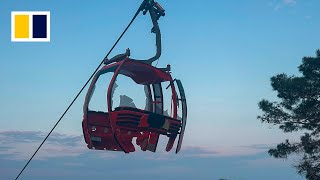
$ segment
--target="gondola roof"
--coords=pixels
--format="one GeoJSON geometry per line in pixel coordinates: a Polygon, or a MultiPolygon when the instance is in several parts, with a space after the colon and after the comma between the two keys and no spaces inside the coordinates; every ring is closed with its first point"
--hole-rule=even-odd
{"type": "Polygon", "coordinates": [[[146,85],[150,84],[159,83],[171,80],[171,76],[169,72],[166,72],[162,70],[142,62],[130,60],[125,60],[103,67],[98,73],[99,75],[102,74],[109,72],[115,72],[118,66],[124,63],[120,69],[118,73],[126,76],[129,77],[138,84],[146,85]]]}

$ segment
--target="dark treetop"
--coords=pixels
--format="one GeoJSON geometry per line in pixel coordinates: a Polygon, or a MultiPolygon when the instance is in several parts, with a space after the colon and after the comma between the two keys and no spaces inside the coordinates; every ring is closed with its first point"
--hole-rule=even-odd
{"type": "Polygon", "coordinates": [[[316,57],[304,57],[302,64],[298,67],[300,72],[302,73],[302,76],[289,76],[285,74],[281,74],[271,77],[271,84],[273,88],[277,93],[277,97],[281,100],[278,102],[271,102],[264,99],[259,102],[259,108],[263,111],[262,115],[257,117],[260,121],[278,126],[284,133],[296,131],[300,131],[304,133],[298,142],[292,142],[288,140],[277,145],[276,149],[270,149],[269,154],[276,158],[286,158],[291,154],[295,154],[302,158],[300,160],[295,166],[300,174],[305,175],[306,178],[312,180],[320,180],[320,49],[316,53],[316,57]]]}

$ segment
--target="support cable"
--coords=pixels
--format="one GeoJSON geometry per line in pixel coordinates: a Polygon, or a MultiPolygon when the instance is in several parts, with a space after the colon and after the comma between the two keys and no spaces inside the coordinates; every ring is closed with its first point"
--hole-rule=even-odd
{"type": "Polygon", "coordinates": [[[48,134],[28,161],[20,172],[15,179],[16,180],[19,178],[22,173],[26,168],[29,164],[33,158],[37,153],[44,143],[48,138],[56,127],[60,122],[64,116],[68,111],[71,107],[82,92],[87,85],[88,84],[99,69],[101,65],[102,65],[109,55],[113,50],[118,43],[129,28],[136,18],[140,12],[144,7],[147,0],[144,0],[141,4],[139,8],[127,26],[114,44],[109,51],[105,57],[98,66],[86,82],[78,93],[72,101],[56,123],[48,134]]]}

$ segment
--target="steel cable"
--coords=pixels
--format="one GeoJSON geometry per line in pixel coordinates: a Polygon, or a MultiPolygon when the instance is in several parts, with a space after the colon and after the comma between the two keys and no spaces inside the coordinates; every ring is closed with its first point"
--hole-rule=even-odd
{"type": "Polygon", "coordinates": [[[123,36],[134,21],[144,6],[145,2],[147,2],[147,0],[144,0],[141,4],[139,8],[131,20],[122,33],[117,40],[113,45],[105,57],[94,71],[78,93],[66,109],[63,113],[59,119],[50,131],[42,142],[34,153],[17,176],[15,179],[16,180],[17,180],[29,164],[39,150],[42,146],[62,119],[79,96],[87,85],[91,80],[96,73],[104,62],[104,61],[109,55],[113,50],[123,36]]]}

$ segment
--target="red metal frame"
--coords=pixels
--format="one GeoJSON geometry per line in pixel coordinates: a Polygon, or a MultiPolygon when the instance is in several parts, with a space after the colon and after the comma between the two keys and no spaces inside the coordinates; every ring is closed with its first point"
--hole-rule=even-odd
{"type": "MultiPolygon", "coordinates": [[[[83,109],[84,113],[82,125],[84,137],[88,148],[93,149],[101,150],[124,151],[125,153],[134,152],[135,148],[131,140],[136,137],[136,144],[144,151],[148,150],[154,152],[156,151],[159,135],[164,135],[169,137],[166,149],[166,151],[170,151],[172,148],[178,134],[183,135],[181,132],[184,123],[177,118],[177,95],[173,80],[171,76],[170,72],[152,66],[142,62],[132,60],[127,57],[120,61],[107,65],[106,65],[99,70],[93,79],[87,93],[83,109]],[[112,88],[119,73],[129,77],[138,84],[145,85],[148,87],[148,91],[151,95],[150,85],[153,87],[153,94],[156,88],[159,88],[155,91],[161,93],[154,97],[153,102],[154,106],[150,105],[150,111],[128,107],[117,107],[113,110],[111,101],[112,95],[112,88]],[[100,76],[109,72],[114,72],[113,76],[109,84],[107,95],[107,101],[108,107],[107,112],[98,112],[89,110],[88,108],[95,84],[100,76]],[[163,102],[161,82],[170,82],[172,91],[173,117],[170,117],[163,115],[163,102]],[[162,103],[159,112],[156,111],[156,103],[162,103]]],[[[180,143],[179,151],[182,143],[180,143]]]]}

